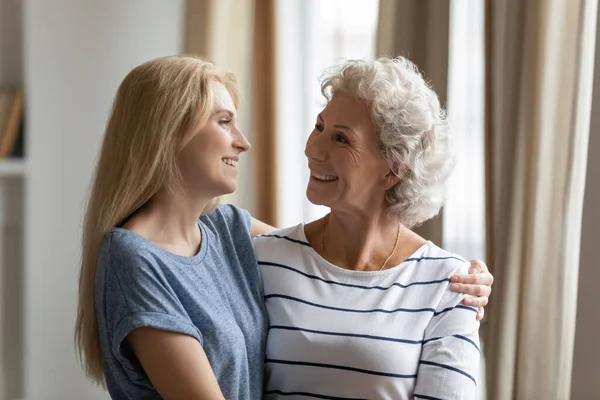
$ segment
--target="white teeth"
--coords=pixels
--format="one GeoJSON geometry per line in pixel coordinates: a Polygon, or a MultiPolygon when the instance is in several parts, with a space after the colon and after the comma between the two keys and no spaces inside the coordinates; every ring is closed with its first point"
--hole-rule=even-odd
{"type": "Polygon", "coordinates": [[[222,159],[223,162],[228,165],[233,166],[237,166],[237,161],[230,159],[222,159]]]}
{"type": "Polygon", "coordinates": [[[324,175],[313,172],[311,172],[311,176],[317,179],[317,180],[326,181],[333,181],[338,179],[338,177],[337,176],[329,175],[324,175]]]}

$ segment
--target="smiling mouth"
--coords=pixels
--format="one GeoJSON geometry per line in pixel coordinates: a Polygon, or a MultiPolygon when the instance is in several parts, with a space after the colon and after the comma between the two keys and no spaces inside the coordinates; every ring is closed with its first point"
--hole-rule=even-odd
{"type": "Polygon", "coordinates": [[[236,167],[238,162],[237,160],[226,158],[224,158],[223,157],[222,162],[229,166],[234,167],[236,167]]]}
{"type": "Polygon", "coordinates": [[[311,177],[318,181],[323,182],[330,182],[338,180],[338,177],[333,175],[329,175],[321,174],[314,172],[311,171],[311,177]]]}

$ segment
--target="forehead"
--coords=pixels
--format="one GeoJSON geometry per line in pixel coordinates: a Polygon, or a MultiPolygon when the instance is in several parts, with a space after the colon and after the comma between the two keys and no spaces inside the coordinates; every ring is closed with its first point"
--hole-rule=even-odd
{"type": "Polygon", "coordinates": [[[344,92],[337,92],[333,94],[332,98],[324,109],[321,114],[327,123],[347,125],[354,128],[361,127],[371,127],[372,125],[369,105],[364,102],[357,99],[351,95],[344,92]]]}
{"type": "Polygon", "coordinates": [[[212,82],[211,87],[213,98],[213,109],[225,109],[235,111],[236,109],[233,99],[231,95],[227,89],[222,83],[218,82],[212,82]]]}

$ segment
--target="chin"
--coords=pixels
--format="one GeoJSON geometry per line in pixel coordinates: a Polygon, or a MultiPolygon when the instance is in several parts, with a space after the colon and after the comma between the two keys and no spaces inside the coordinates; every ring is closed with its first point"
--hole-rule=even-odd
{"type": "Polygon", "coordinates": [[[321,195],[315,193],[309,188],[307,188],[306,195],[307,198],[309,202],[315,205],[328,207],[328,203],[326,199],[321,195]]]}
{"type": "Polygon", "coordinates": [[[237,188],[237,184],[235,183],[231,184],[229,184],[223,187],[223,195],[226,195],[231,194],[235,192],[237,188]]]}
{"type": "Polygon", "coordinates": [[[213,197],[216,197],[230,194],[234,192],[237,188],[237,184],[234,180],[233,182],[229,181],[222,181],[218,182],[214,182],[212,186],[212,190],[209,191],[212,192],[213,197]]]}

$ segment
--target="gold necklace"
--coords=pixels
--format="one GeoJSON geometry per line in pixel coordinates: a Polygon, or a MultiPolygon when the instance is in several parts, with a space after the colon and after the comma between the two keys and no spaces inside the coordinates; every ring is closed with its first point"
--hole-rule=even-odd
{"type": "MultiPolygon", "coordinates": [[[[396,250],[398,245],[400,232],[401,224],[398,224],[397,236],[395,242],[394,247],[392,251],[378,270],[378,272],[382,271],[385,267],[386,265],[394,254],[396,250]]],[[[324,217],[321,232],[320,250],[322,255],[323,255],[324,249],[324,232],[327,225],[328,217],[329,219],[329,213],[328,215],[324,217]]]]}

